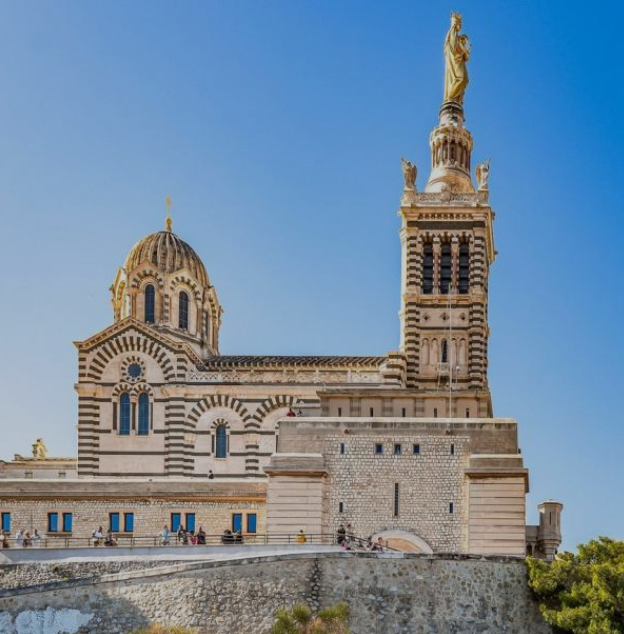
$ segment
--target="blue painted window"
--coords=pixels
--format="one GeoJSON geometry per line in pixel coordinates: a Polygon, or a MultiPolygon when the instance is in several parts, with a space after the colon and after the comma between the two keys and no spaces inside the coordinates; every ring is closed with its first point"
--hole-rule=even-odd
{"type": "Polygon", "coordinates": [[[144,315],[146,323],[155,323],[155,290],[154,286],[150,284],[145,289],[145,313],[144,315]]]}
{"type": "Polygon", "coordinates": [[[185,522],[186,520],[186,525],[185,527],[187,531],[195,531],[196,522],[195,521],[196,518],[195,513],[186,513],[185,522]]]}
{"type": "Polygon", "coordinates": [[[138,435],[148,435],[150,426],[150,407],[149,396],[146,392],[142,392],[139,396],[138,401],[138,435]]]}
{"type": "Polygon", "coordinates": [[[234,513],[232,516],[232,528],[233,532],[235,532],[242,531],[243,517],[242,513],[234,513]]]}
{"type": "Polygon", "coordinates": [[[171,531],[175,533],[179,530],[181,523],[181,513],[171,513],[171,531]]]}
{"type": "Polygon", "coordinates": [[[413,454],[415,455],[419,455],[420,453],[420,444],[416,443],[413,446],[413,454]]]}
{"type": "Polygon", "coordinates": [[[378,455],[383,454],[383,444],[381,443],[376,443],[374,447],[374,453],[378,455]]]}
{"type": "Polygon", "coordinates": [[[254,534],[257,532],[257,513],[248,513],[247,516],[247,533],[254,534]]]}
{"type": "Polygon", "coordinates": [[[227,454],[227,431],[225,425],[222,424],[217,426],[216,431],[216,443],[215,458],[226,458],[227,454]]]}
{"type": "Polygon", "coordinates": [[[73,518],[72,513],[63,513],[62,518],[62,522],[63,532],[68,533],[72,533],[73,523],[73,518]]]}
{"type": "Polygon", "coordinates": [[[131,415],[131,405],[129,393],[125,392],[121,394],[119,402],[119,412],[120,426],[119,431],[120,435],[130,435],[131,415]]]}
{"type": "Polygon", "coordinates": [[[142,370],[143,372],[141,365],[138,363],[131,363],[128,367],[127,372],[130,377],[134,379],[138,379],[142,374],[142,370]]]}
{"type": "Polygon", "coordinates": [[[59,528],[58,518],[58,513],[54,512],[50,512],[52,513],[48,513],[48,522],[47,533],[54,533],[58,532],[59,528]]]}
{"type": "Polygon", "coordinates": [[[133,532],[134,530],[134,513],[132,512],[127,512],[129,513],[124,513],[124,532],[129,533],[133,532]]]}
{"type": "Polygon", "coordinates": [[[7,532],[7,533],[11,531],[11,513],[9,512],[2,512],[0,515],[1,523],[1,527],[2,531],[7,532]]]}
{"type": "Polygon", "coordinates": [[[189,325],[189,298],[188,294],[184,291],[182,291],[179,296],[179,328],[182,329],[187,330],[189,325]]]}
{"type": "Polygon", "coordinates": [[[112,512],[114,513],[109,513],[109,526],[110,530],[116,533],[120,531],[120,513],[116,512],[112,512]]]}

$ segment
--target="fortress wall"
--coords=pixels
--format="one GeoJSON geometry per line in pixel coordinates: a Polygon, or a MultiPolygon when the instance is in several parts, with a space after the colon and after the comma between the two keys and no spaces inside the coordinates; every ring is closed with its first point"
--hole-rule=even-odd
{"type": "Polygon", "coordinates": [[[196,626],[201,634],[268,634],[276,609],[303,601],[315,607],[330,605],[342,600],[349,602],[352,615],[351,634],[472,634],[477,631],[492,634],[545,634],[551,630],[543,622],[526,585],[526,573],[523,561],[498,557],[482,558],[448,556],[348,554],[338,553],[305,553],[276,557],[252,557],[242,560],[171,565],[157,569],[113,574],[98,581],[75,580],[18,590],[0,590],[0,631],[4,634],[49,634],[53,632],[117,634],[154,622],[196,626]]]}

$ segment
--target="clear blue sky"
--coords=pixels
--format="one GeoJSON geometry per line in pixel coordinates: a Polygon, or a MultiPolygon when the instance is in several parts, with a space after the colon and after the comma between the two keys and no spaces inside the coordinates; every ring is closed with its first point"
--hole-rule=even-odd
{"type": "Polygon", "coordinates": [[[535,503],[550,496],[565,502],[563,521],[567,548],[601,533],[624,539],[623,378],[623,269],[622,258],[624,141],[621,37],[624,5],[614,2],[443,2],[283,1],[164,2],[26,1],[0,2],[0,213],[1,217],[0,458],[28,452],[35,437],[43,436],[53,454],[75,455],[77,357],[71,341],[89,337],[113,321],[108,288],[134,241],[163,226],[165,195],[174,197],[174,229],[201,254],[225,309],[221,352],[233,354],[381,354],[398,347],[400,156],[417,160],[421,188],[428,172],[428,135],[436,120],[442,92],[442,43],[450,9],[462,11],[473,48],[466,104],[467,124],[475,138],[474,160],[493,157],[490,181],[498,255],[490,283],[490,377],[496,415],[518,418],[523,452],[531,471],[530,520],[535,503]]]}

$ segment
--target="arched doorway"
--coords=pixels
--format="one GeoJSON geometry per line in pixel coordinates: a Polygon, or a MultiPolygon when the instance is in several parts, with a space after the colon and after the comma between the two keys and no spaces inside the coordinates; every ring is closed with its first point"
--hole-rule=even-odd
{"type": "Polygon", "coordinates": [[[380,537],[389,548],[403,552],[413,552],[427,554],[433,554],[433,550],[426,541],[414,534],[407,531],[399,530],[385,530],[374,535],[373,540],[375,541],[380,537]]]}

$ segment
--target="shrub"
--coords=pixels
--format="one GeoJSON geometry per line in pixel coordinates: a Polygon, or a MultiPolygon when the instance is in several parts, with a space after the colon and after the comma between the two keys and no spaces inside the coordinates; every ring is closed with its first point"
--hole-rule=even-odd
{"type": "Polygon", "coordinates": [[[349,609],[346,603],[342,602],[324,609],[314,615],[308,605],[296,605],[290,610],[282,608],[276,614],[276,621],[270,634],[349,634],[348,624],[349,609]]]}

